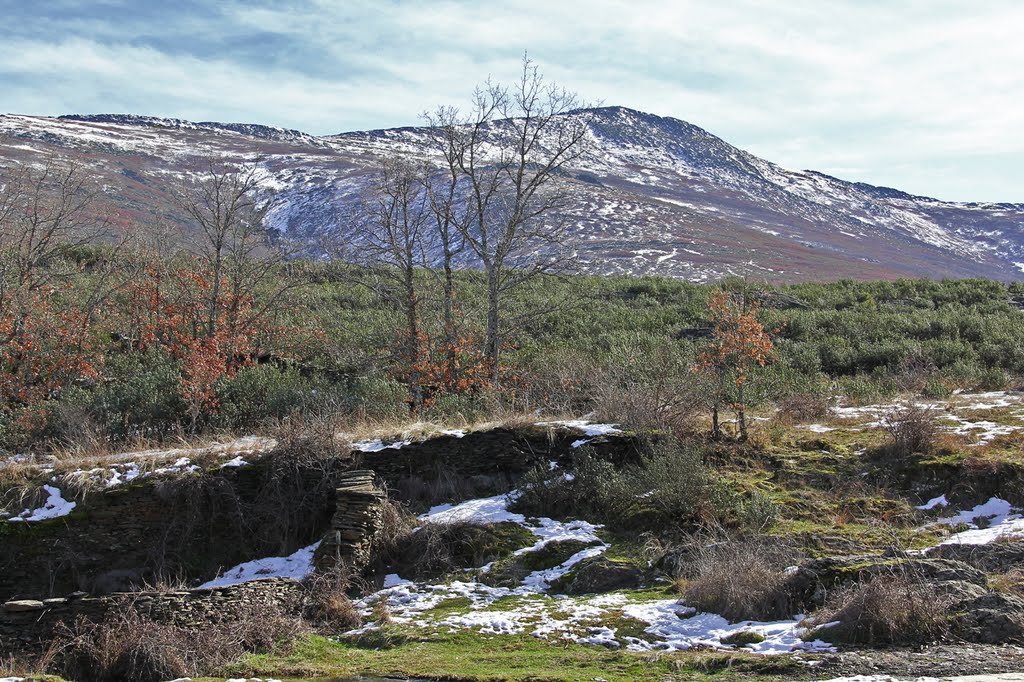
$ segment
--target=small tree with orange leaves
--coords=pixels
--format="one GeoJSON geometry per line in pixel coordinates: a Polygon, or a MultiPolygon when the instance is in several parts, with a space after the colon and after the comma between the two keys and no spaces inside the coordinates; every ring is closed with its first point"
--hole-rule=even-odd
{"type": "Polygon", "coordinates": [[[693,371],[710,379],[707,400],[712,412],[713,436],[717,439],[721,436],[719,412],[723,405],[730,404],[736,410],[741,440],[747,440],[747,428],[745,414],[745,386],[752,372],[765,365],[770,357],[773,347],[770,335],[757,318],[758,306],[745,292],[734,296],[723,290],[717,290],[710,296],[709,311],[714,327],[710,346],[700,354],[693,371]]]}

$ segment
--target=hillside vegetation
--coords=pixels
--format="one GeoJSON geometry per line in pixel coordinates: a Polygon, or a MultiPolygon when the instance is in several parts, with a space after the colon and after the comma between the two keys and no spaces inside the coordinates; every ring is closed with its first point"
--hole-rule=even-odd
{"type": "MultiPolygon", "coordinates": [[[[297,412],[346,420],[397,421],[410,416],[404,366],[394,338],[402,319],[386,298],[361,283],[361,272],[350,266],[301,262],[277,266],[253,297],[252,309],[264,305],[263,297],[288,289],[245,340],[245,352],[233,355],[234,368],[195,378],[194,359],[227,352],[213,345],[192,351],[169,344],[140,344],[140,329],[139,286],[152,277],[131,258],[99,249],[78,249],[60,266],[61,286],[45,303],[47,317],[33,320],[40,338],[31,348],[36,371],[24,377],[15,373],[12,345],[6,346],[4,403],[0,411],[0,446],[10,450],[170,437],[192,432],[254,430],[297,412]],[[67,349],[46,346],[72,317],[86,314],[102,276],[105,303],[75,340],[75,357],[67,358],[67,349]]],[[[510,300],[501,378],[493,384],[475,375],[484,282],[480,273],[465,271],[456,274],[462,319],[458,362],[465,380],[448,384],[425,373],[424,384],[431,395],[421,417],[441,422],[483,419],[487,416],[538,410],[577,413],[635,407],[638,412],[684,406],[699,354],[710,341],[708,297],[713,288],[661,278],[545,277],[533,280],[510,300]]],[[[772,287],[736,281],[723,283],[726,289],[749,290],[761,302],[759,317],[774,339],[774,352],[764,368],[751,375],[747,401],[755,404],[798,396],[842,394],[855,401],[872,401],[909,389],[940,398],[959,388],[1001,389],[1024,369],[1024,315],[1012,299],[1024,293],[1018,286],[979,280],[943,281],[905,280],[893,282],[842,282],[772,287]]],[[[163,282],[165,299],[187,311],[193,283],[181,275],[190,261],[181,255],[182,272],[173,259],[165,267],[179,276],[163,282]]],[[[440,331],[431,310],[439,288],[431,272],[422,271],[425,345],[440,331]]]]}

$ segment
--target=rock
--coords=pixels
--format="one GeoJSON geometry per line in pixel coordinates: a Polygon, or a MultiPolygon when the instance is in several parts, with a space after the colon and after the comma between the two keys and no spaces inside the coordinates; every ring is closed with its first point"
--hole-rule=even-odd
{"type": "Polygon", "coordinates": [[[805,561],[787,579],[787,590],[790,594],[793,602],[809,605],[821,605],[830,591],[848,584],[865,581],[879,576],[904,574],[918,580],[934,583],[961,583],[949,589],[958,590],[969,596],[979,596],[964,584],[972,584],[984,589],[987,584],[986,574],[976,568],[960,561],[938,558],[904,557],[856,556],[852,557],[834,557],[805,561]]]}
{"type": "Polygon", "coordinates": [[[1024,600],[1015,596],[996,593],[989,593],[982,596],[960,602],[954,607],[957,612],[956,623],[958,634],[969,641],[990,644],[1013,643],[1024,642],[1024,600]]]}
{"type": "Polygon", "coordinates": [[[4,603],[3,608],[5,611],[13,613],[16,612],[24,612],[41,610],[45,608],[44,602],[37,600],[27,600],[14,600],[4,603]]]}
{"type": "Polygon", "coordinates": [[[1005,572],[1013,568],[1024,565],[1024,541],[1003,541],[980,545],[969,545],[959,544],[939,545],[928,550],[927,556],[933,558],[940,558],[957,560],[988,572],[1005,572]]]}
{"type": "Polygon", "coordinates": [[[959,601],[964,601],[981,597],[989,593],[987,590],[979,585],[971,582],[959,581],[946,581],[933,584],[936,590],[959,601]]]}
{"type": "Polygon", "coordinates": [[[599,593],[622,589],[626,589],[639,587],[642,581],[643,573],[639,568],[628,563],[613,561],[603,557],[596,557],[580,562],[566,578],[551,587],[556,591],[562,591],[568,594],[580,594],[599,593]]]}

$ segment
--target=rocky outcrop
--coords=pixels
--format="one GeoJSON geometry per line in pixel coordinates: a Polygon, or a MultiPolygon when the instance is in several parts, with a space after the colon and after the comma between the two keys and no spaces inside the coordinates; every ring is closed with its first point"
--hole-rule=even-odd
{"type": "MultiPolygon", "coordinates": [[[[953,633],[967,641],[988,644],[1024,642],[1024,600],[1014,596],[990,592],[987,587],[987,577],[983,571],[963,561],[947,558],[913,556],[896,558],[886,557],[846,557],[810,560],[793,571],[786,584],[795,601],[813,607],[822,606],[832,591],[882,577],[897,576],[927,586],[937,598],[948,600],[949,627],[953,633]]],[[[993,557],[1006,557],[997,550],[990,552],[975,547],[978,552],[973,558],[986,557],[999,564],[993,557]]],[[[839,628],[826,628],[821,635],[826,638],[831,634],[835,641],[839,628]]],[[[968,556],[951,550],[949,556],[968,556]]]]}
{"type": "Polygon", "coordinates": [[[986,572],[1004,572],[1014,568],[1024,567],[1024,541],[1001,541],[979,545],[955,544],[940,545],[928,550],[927,555],[932,557],[957,560],[968,564],[986,572]]]}
{"type": "Polygon", "coordinates": [[[616,590],[638,588],[642,583],[644,574],[639,568],[627,562],[615,561],[602,557],[596,557],[580,562],[563,580],[552,586],[553,590],[573,595],[610,592],[616,590]]]}

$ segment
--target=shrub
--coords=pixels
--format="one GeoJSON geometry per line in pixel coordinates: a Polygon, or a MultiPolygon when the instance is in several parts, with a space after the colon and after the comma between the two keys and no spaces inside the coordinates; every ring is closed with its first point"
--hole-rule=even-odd
{"type": "Polygon", "coordinates": [[[695,443],[679,441],[671,437],[658,437],[643,445],[635,460],[619,467],[597,456],[591,448],[581,447],[574,454],[571,478],[557,470],[539,466],[527,474],[520,497],[512,502],[510,509],[531,515],[584,518],[601,522],[614,529],[656,528],[670,532],[702,527],[731,526],[760,526],[768,523],[772,507],[766,500],[739,494],[711,472],[703,462],[701,452],[695,443]]]}
{"type": "Polygon", "coordinates": [[[813,622],[820,625],[809,632],[808,638],[822,637],[831,642],[872,645],[907,645],[927,643],[940,638],[950,631],[950,619],[948,610],[954,599],[922,578],[904,573],[880,576],[842,588],[831,595],[821,609],[814,614],[813,622]]]}
{"type": "Polygon", "coordinates": [[[904,406],[892,410],[881,417],[881,427],[890,434],[889,452],[898,457],[904,458],[914,454],[928,454],[934,447],[940,428],[932,408],[912,402],[904,406]]]}
{"type": "Polygon", "coordinates": [[[805,392],[791,395],[784,398],[778,402],[779,415],[785,420],[792,422],[801,422],[823,418],[829,414],[830,400],[822,394],[805,392]]]}
{"type": "Polygon", "coordinates": [[[55,668],[62,676],[82,682],[113,682],[123,680],[152,682],[214,673],[244,654],[271,650],[291,643],[304,629],[302,622],[279,609],[261,605],[235,612],[233,620],[193,627],[159,623],[142,616],[127,601],[123,608],[99,623],[81,618],[72,625],[59,628],[55,640],[55,668]]]}
{"type": "Polygon", "coordinates": [[[791,617],[802,606],[795,603],[786,587],[785,569],[796,562],[796,553],[790,548],[775,541],[751,539],[713,543],[699,548],[689,560],[682,563],[679,568],[685,603],[701,611],[717,613],[732,621],[753,620],[771,620],[791,617]]]}
{"type": "Polygon", "coordinates": [[[362,616],[347,594],[350,587],[350,576],[340,568],[335,570],[315,574],[306,580],[306,592],[303,605],[303,616],[312,624],[326,634],[345,632],[358,628],[363,624],[362,616]]]}

